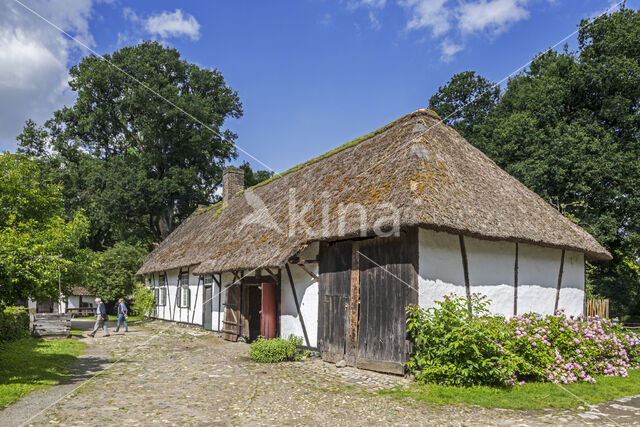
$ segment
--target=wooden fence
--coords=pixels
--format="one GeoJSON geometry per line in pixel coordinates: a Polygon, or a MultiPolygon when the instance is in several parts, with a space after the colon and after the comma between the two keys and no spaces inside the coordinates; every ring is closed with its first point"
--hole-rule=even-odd
{"type": "Polygon", "coordinates": [[[597,316],[601,318],[609,318],[609,299],[587,299],[586,304],[586,316],[597,316]]]}

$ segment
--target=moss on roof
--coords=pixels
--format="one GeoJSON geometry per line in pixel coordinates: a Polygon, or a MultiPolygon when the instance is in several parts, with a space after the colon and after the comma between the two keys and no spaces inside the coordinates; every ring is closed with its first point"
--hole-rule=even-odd
{"type": "MultiPolygon", "coordinates": [[[[362,142],[367,140],[389,129],[402,120],[406,119],[405,115],[384,126],[348,142],[330,151],[319,156],[297,165],[285,171],[255,185],[237,193],[236,196],[248,191],[254,190],[290,173],[295,172],[305,167],[313,164],[342,151],[357,145],[362,142]]],[[[427,113],[438,120],[442,120],[435,111],[428,109],[418,110],[427,113]]]]}

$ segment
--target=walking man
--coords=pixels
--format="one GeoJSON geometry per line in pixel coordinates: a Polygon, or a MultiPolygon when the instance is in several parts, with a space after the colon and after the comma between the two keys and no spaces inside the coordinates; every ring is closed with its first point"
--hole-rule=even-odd
{"type": "Polygon", "coordinates": [[[103,328],[104,332],[104,336],[106,337],[110,336],[107,326],[106,322],[108,318],[106,311],[106,307],[104,303],[100,298],[96,298],[95,301],[97,305],[96,323],[92,332],[87,336],[94,337],[98,329],[103,328]]]}
{"type": "Polygon", "coordinates": [[[126,320],[128,316],[128,310],[126,306],[123,298],[120,298],[118,302],[118,314],[117,325],[115,330],[116,334],[119,330],[121,322],[123,323],[125,328],[125,332],[128,332],[128,326],[126,320]]]}

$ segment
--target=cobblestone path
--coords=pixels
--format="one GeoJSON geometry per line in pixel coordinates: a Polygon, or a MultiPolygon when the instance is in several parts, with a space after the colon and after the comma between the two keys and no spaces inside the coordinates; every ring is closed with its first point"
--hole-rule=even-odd
{"type": "Polygon", "coordinates": [[[32,420],[30,424],[95,425],[213,425],[217,424],[268,425],[318,424],[323,425],[356,425],[389,424],[414,425],[440,424],[449,425],[582,425],[586,424],[605,425],[640,423],[640,396],[620,399],[600,405],[596,409],[568,411],[519,411],[432,405],[410,399],[401,400],[388,396],[376,394],[376,390],[405,385],[406,379],[349,368],[340,369],[320,361],[268,365],[252,363],[246,356],[248,348],[246,344],[226,342],[203,331],[155,321],[146,328],[135,327],[130,334],[113,334],[110,338],[99,337],[92,340],[91,347],[111,352],[113,363],[99,376],[86,382],[77,390],[32,420]]]}

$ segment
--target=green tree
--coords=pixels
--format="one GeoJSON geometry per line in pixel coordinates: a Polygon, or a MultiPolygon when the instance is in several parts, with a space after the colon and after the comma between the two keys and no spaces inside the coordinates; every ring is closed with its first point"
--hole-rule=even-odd
{"type": "Polygon", "coordinates": [[[41,175],[38,163],[22,155],[3,153],[0,157],[0,305],[11,304],[18,300],[34,299],[39,300],[50,298],[57,300],[59,293],[59,284],[63,283],[63,292],[69,283],[67,279],[73,265],[73,260],[80,245],[88,232],[88,222],[80,211],[71,218],[65,220],[63,205],[59,187],[48,182],[41,175]]]}
{"type": "Polygon", "coordinates": [[[472,135],[475,127],[482,124],[498,103],[500,94],[500,87],[472,71],[466,71],[454,75],[446,85],[439,87],[438,91],[429,99],[429,108],[437,112],[442,118],[444,123],[453,126],[464,138],[472,135]]]}
{"type": "Polygon", "coordinates": [[[87,264],[91,265],[91,269],[87,268],[88,273],[84,276],[85,282],[85,287],[95,295],[101,297],[104,301],[112,302],[121,297],[128,297],[134,294],[136,279],[135,273],[140,267],[147,252],[145,249],[130,245],[124,242],[119,242],[116,245],[101,252],[95,252],[90,256],[87,264]]]}
{"type": "MultiPolygon", "coordinates": [[[[640,314],[640,277],[632,267],[640,258],[640,225],[637,214],[640,207],[640,12],[624,9],[618,12],[579,24],[579,51],[550,51],[538,56],[526,71],[510,80],[495,106],[486,115],[472,121],[463,128],[464,136],[502,167],[586,229],[611,251],[615,259],[607,263],[589,263],[588,281],[591,291],[612,300],[613,314],[640,314]]],[[[454,104],[450,101],[433,107],[440,114],[445,114],[454,104]]],[[[457,84],[450,90],[445,87],[441,92],[457,94],[457,84]]]]}
{"type": "Polygon", "coordinates": [[[134,291],[134,301],[132,309],[135,313],[146,318],[150,317],[153,313],[155,309],[155,301],[153,289],[150,288],[140,283],[136,283],[134,291]]]}
{"type": "Polygon", "coordinates": [[[255,185],[272,177],[274,174],[273,172],[265,170],[261,170],[253,171],[251,168],[249,163],[245,161],[240,167],[244,172],[244,176],[245,188],[249,188],[255,185]]]}
{"type": "Polygon", "coordinates": [[[37,156],[63,186],[68,207],[72,212],[82,205],[91,221],[91,248],[98,250],[111,246],[120,241],[161,241],[201,203],[211,202],[214,198],[214,191],[221,181],[223,164],[236,156],[234,141],[237,135],[221,128],[227,118],[239,118],[243,113],[237,93],[230,88],[219,71],[202,68],[183,60],[175,49],[165,47],[156,42],[146,42],[135,46],[125,47],[102,59],[92,55],[85,58],[70,70],[70,86],[78,94],[74,105],[55,112],[53,117],[41,129],[29,121],[19,139],[22,152],[37,156]]]}

